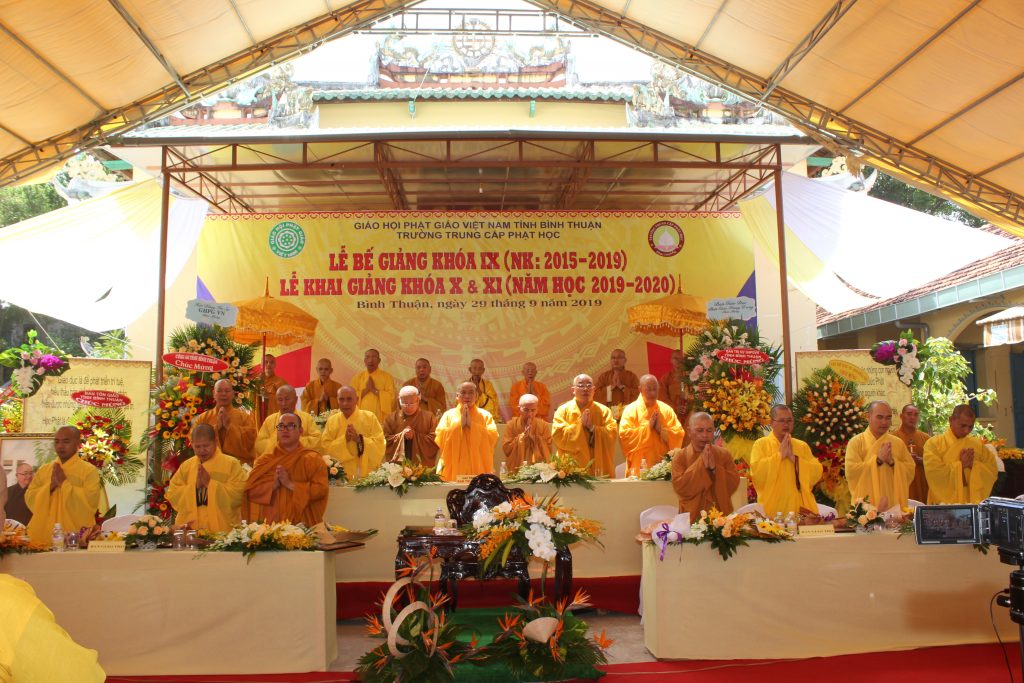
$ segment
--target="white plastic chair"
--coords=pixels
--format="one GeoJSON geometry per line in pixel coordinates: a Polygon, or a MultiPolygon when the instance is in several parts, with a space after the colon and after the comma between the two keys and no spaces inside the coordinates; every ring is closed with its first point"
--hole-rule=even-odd
{"type": "Polygon", "coordinates": [[[833,507],[818,503],[818,514],[823,517],[826,517],[831,514],[834,518],[838,518],[838,511],[833,507]]]}
{"type": "Polygon", "coordinates": [[[129,526],[139,520],[143,516],[131,514],[115,517],[104,521],[101,527],[101,531],[106,531],[111,532],[122,533],[126,532],[129,526]]]}
{"type": "Polygon", "coordinates": [[[669,505],[657,505],[644,510],[640,514],[640,530],[643,531],[659,523],[673,520],[679,512],[677,506],[669,505]]]}
{"type": "Polygon", "coordinates": [[[908,507],[915,510],[919,506],[925,505],[925,503],[912,499],[908,499],[907,502],[908,507]]]}
{"type": "Polygon", "coordinates": [[[755,512],[760,513],[763,517],[764,513],[764,509],[762,504],[756,502],[754,503],[749,503],[739,508],[735,511],[737,513],[746,514],[755,512]]]}
{"type": "Polygon", "coordinates": [[[25,525],[19,521],[11,518],[7,518],[3,523],[3,529],[7,530],[16,531],[25,529],[25,525]]]}
{"type": "Polygon", "coordinates": [[[614,471],[616,479],[621,479],[625,478],[626,474],[626,463],[624,462],[616,466],[614,471]]]}

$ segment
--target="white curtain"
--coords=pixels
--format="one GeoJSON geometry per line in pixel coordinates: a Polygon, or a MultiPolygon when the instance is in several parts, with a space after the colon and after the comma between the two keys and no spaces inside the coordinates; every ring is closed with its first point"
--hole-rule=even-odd
{"type": "MultiPolygon", "coordinates": [[[[161,192],[158,180],[150,179],[129,185],[112,193],[30,219],[0,230],[0,252],[4,256],[0,271],[0,299],[95,331],[120,328],[135,320],[157,300],[158,286],[161,192]]],[[[172,196],[169,214],[167,265],[167,282],[173,282],[194,249],[207,212],[207,203],[201,200],[176,198],[172,196]]]]}

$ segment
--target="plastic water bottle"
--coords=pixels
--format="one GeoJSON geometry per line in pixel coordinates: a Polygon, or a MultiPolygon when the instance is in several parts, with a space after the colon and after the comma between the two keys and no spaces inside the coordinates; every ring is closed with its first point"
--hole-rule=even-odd
{"type": "Polygon", "coordinates": [[[447,525],[447,516],[444,512],[441,506],[438,506],[435,514],[433,530],[434,534],[445,534],[447,525]]]}
{"type": "Polygon", "coordinates": [[[499,473],[499,478],[503,480],[507,478],[508,474],[508,470],[506,462],[500,462],[499,473]]]}
{"type": "Polygon", "coordinates": [[[640,462],[640,475],[641,475],[645,474],[648,470],[648,466],[647,462],[645,458],[642,458],[640,462]]]}
{"type": "Polygon", "coordinates": [[[778,511],[774,517],[774,523],[780,527],[784,527],[784,520],[781,511],[778,511]]]}
{"type": "Polygon", "coordinates": [[[786,518],[785,523],[786,531],[792,536],[796,536],[798,532],[798,524],[795,516],[793,512],[789,512],[786,518]]]}
{"type": "Polygon", "coordinates": [[[61,524],[59,523],[55,523],[51,541],[52,545],[52,550],[55,552],[63,552],[65,548],[65,542],[64,535],[61,524]]]}

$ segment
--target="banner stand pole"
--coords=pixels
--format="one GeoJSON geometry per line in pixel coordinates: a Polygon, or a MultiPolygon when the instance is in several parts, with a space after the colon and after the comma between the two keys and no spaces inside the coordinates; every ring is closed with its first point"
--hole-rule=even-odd
{"type": "Polygon", "coordinates": [[[788,288],[788,280],[782,186],[781,145],[775,145],[776,165],[773,172],[774,182],[777,231],[778,256],[780,276],[780,291],[783,341],[783,362],[785,401],[788,405],[792,401],[793,391],[793,377],[788,288]]]}

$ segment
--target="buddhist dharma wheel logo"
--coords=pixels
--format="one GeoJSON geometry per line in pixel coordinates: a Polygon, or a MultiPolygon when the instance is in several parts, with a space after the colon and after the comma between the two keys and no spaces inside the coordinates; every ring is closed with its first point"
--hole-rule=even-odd
{"type": "Polygon", "coordinates": [[[274,226],[269,235],[269,245],[272,252],[276,255],[283,258],[291,258],[297,255],[303,250],[306,240],[304,232],[298,224],[286,220],[274,226]]]}
{"type": "Polygon", "coordinates": [[[685,239],[682,229],[672,221],[659,221],[652,226],[648,234],[649,245],[654,252],[665,257],[670,257],[680,252],[683,247],[685,239]]]}

